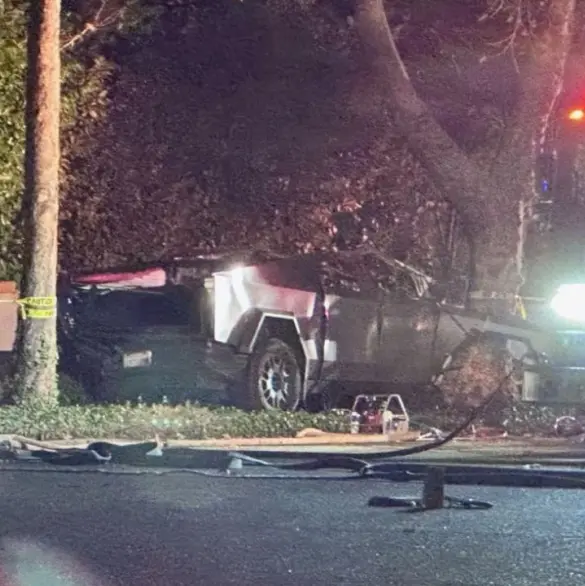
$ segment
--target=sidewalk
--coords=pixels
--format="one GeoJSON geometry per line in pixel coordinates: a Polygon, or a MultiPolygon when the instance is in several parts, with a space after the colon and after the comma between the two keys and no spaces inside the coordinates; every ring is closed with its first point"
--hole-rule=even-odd
{"type": "MultiPolygon", "coordinates": [[[[230,451],[241,451],[257,457],[285,459],[319,457],[341,455],[370,458],[375,457],[381,458],[393,451],[413,447],[421,447],[432,442],[413,441],[412,435],[390,444],[384,436],[364,435],[328,434],[322,437],[245,439],[229,438],[214,440],[169,440],[161,458],[147,458],[150,465],[169,467],[215,467],[217,462],[224,462],[230,451]]],[[[500,438],[486,439],[457,438],[444,446],[404,457],[399,460],[412,460],[418,462],[511,465],[537,464],[543,466],[585,466],[585,445],[572,443],[568,440],[557,438],[500,438]]],[[[85,440],[73,440],[42,442],[47,448],[85,447],[99,437],[85,440]]],[[[137,443],[125,440],[107,439],[110,443],[126,446],[137,443]]],[[[32,445],[31,449],[39,449],[32,445]]]]}
{"type": "MultiPolygon", "coordinates": [[[[401,457],[399,459],[451,463],[523,464],[536,463],[545,466],[585,466],[585,445],[571,443],[566,440],[550,439],[532,439],[518,438],[514,439],[480,440],[456,439],[443,446],[416,454],[401,457]]],[[[203,449],[222,451],[226,449],[239,450],[258,456],[282,453],[284,458],[287,454],[296,454],[300,457],[322,456],[326,454],[339,455],[350,455],[358,457],[383,457],[384,453],[414,447],[420,447],[432,442],[410,441],[397,443],[381,442],[375,443],[314,445],[285,444],[279,445],[243,444],[235,444],[228,446],[210,446],[203,449]]]]}

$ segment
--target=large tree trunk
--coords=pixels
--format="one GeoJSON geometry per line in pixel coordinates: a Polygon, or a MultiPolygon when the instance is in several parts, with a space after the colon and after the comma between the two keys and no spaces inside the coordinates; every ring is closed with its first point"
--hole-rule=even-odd
{"type": "MultiPolygon", "coordinates": [[[[25,245],[21,297],[55,299],[56,290],[60,144],[59,139],[60,99],[60,0],[36,0],[30,4],[30,25],[28,33],[28,64],[26,116],[27,132],[25,171],[26,175],[22,211],[25,245]]],[[[18,394],[21,398],[36,397],[49,401],[57,397],[56,378],[57,355],[56,312],[44,309],[37,304],[35,308],[28,307],[28,317],[21,322],[17,375],[18,394]]]]}
{"type": "Polygon", "coordinates": [[[517,246],[522,239],[518,212],[520,200],[527,203],[534,197],[534,169],[538,142],[549,120],[562,83],[563,70],[570,43],[570,27],[575,7],[575,0],[554,0],[550,10],[548,27],[539,37],[527,71],[523,72],[525,83],[522,88],[518,114],[514,127],[509,129],[495,168],[479,166],[471,161],[439,125],[426,105],[416,93],[392,36],[382,0],[356,0],[356,24],[360,38],[369,55],[378,92],[387,97],[387,105],[396,128],[404,137],[439,189],[457,208],[468,228],[468,233],[474,245],[476,270],[474,288],[489,293],[515,293],[521,282],[522,249],[517,246]]]}

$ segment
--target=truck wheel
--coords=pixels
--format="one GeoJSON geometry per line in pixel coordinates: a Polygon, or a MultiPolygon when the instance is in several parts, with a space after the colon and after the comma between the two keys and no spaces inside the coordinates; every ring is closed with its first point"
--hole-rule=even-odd
{"type": "Polygon", "coordinates": [[[249,361],[247,382],[244,400],[244,406],[249,409],[262,410],[283,410],[287,411],[297,409],[302,399],[302,379],[298,359],[295,352],[288,344],[277,338],[270,338],[255,349],[249,361]]]}

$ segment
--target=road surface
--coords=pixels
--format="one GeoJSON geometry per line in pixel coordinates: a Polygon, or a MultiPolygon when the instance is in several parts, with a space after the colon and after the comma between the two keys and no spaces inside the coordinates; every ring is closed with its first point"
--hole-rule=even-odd
{"type": "Polygon", "coordinates": [[[490,511],[445,510],[415,514],[366,507],[367,498],[377,495],[415,495],[419,489],[417,485],[398,485],[378,480],[347,481],[286,479],[205,478],[192,473],[134,474],[132,468],[121,474],[40,471],[29,472],[4,469],[1,473],[0,535],[3,541],[0,559],[6,572],[22,576],[18,586],[209,586],[246,585],[319,586],[344,585],[457,586],[582,585],[585,575],[584,491],[471,487],[448,487],[447,494],[489,500],[495,504],[490,511]]]}

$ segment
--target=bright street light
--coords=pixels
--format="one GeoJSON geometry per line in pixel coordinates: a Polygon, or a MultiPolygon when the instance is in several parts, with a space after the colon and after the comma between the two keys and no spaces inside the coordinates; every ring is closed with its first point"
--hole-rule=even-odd
{"type": "Polygon", "coordinates": [[[585,323],[585,284],[567,284],[559,287],[556,294],[551,301],[551,306],[553,310],[560,317],[577,322],[585,323]]]}
{"type": "Polygon", "coordinates": [[[573,121],[578,122],[579,122],[585,119],[585,112],[584,110],[579,108],[580,109],[574,109],[569,112],[568,118],[573,121]]]}

